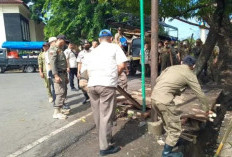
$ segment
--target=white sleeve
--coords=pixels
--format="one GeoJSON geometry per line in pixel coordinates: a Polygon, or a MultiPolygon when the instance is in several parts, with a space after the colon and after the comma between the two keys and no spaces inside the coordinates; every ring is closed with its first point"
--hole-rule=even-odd
{"type": "Polygon", "coordinates": [[[50,64],[48,52],[46,52],[45,55],[45,62],[48,64],[50,64]]]}
{"type": "Polygon", "coordinates": [[[80,63],[78,62],[82,62],[83,56],[82,50],[78,55],[76,61],[76,62],[80,63]]]}
{"type": "Polygon", "coordinates": [[[117,65],[121,64],[122,63],[129,61],[128,60],[125,54],[121,48],[120,46],[116,45],[116,61],[117,65]]]}
{"type": "Polygon", "coordinates": [[[70,53],[69,49],[66,49],[64,52],[66,59],[69,59],[69,55],[70,53]]]}

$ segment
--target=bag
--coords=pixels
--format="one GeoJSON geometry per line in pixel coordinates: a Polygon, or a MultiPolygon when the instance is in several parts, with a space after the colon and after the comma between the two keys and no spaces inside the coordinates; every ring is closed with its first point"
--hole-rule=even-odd
{"type": "Polygon", "coordinates": [[[89,79],[87,70],[86,70],[82,73],[81,74],[80,79],[83,79],[88,80],[89,79]]]}
{"type": "Polygon", "coordinates": [[[124,37],[121,37],[120,40],[120,42],[123,47],[127,47],[128,46],[127,41],[128,40],[124,37]]]}

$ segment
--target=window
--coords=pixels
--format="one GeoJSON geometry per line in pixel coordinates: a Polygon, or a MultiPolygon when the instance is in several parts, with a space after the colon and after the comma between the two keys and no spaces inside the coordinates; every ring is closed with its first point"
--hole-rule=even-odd
{"type": "Polygon", "coordinates": [[[26,18],[21,17],[21,25],[22,35],[23,41],[30,41],[30,33],[28,20],[24,19],[26,18]]]}
{"type": "Polygon", "coordinates": [[[4,50],[0,49],[0,58],[4,58],[4,50]]]}

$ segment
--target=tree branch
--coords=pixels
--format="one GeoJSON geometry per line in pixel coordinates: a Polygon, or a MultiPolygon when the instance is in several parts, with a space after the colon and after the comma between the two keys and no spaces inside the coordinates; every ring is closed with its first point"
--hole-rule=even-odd
{"type": "Polygon", "coordinates": [[[173,18],[175,19],[188,24],[200,27],[200,28],[207,29],[209,30],[210,28],[203,25],[201,25],[194,23],[188,21],[180,18],[173,18]]]}
{"type": "Polygon", "coordinates": [[[214,3],[208,3],[206,4],[200,4],[192,7],[179,13],[179,14],[172,16],[175,18],[182,16],[187,13],[191,11],[192,11],[203,8],[207,7],[213,4],[214,3]]]}

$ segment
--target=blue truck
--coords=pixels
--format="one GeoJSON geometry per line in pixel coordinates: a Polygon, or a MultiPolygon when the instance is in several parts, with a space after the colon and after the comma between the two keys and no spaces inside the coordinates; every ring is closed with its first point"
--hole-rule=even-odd
{"type": "Polygon", "coordinates": [[[23,51],[26,52],[36,52],[41,51],[41,50],[43,46],[44,42],[5,42],[2,44],[2,48],[0,48],[0,73],[3,73],[8,70],[15,69],[19,69],[23,71],[24,72],[30,73],[35,72],[38,67],[38,59],[36,58],[30,57],[29,54],[23,54],[18,56],[20,57],[16,58],[12,58],[8,56],[8,52],[12,51],[17,52],[19,53],[23,51]]]}

